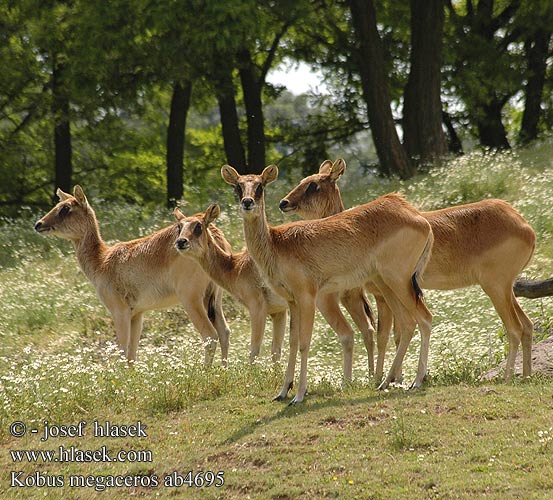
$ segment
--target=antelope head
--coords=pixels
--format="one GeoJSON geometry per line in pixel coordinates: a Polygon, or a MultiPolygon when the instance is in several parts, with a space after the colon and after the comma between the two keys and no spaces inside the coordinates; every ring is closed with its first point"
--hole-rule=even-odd
{"type": "Polygon", "coordinates": [[[236,197],[239,202],[241,215],[245,218],[260,213],[264,211],[264,189],[266,185],[276,180],[278,176],[278,169],[276,165],[270,165],[266,167],[260,175],[251,174],[245,175],[241,175],[232,167],[228,165],[224,165],[221,170],[221,175],[226,182],[234,187],[236,197]]]}
{"type": "Polygon", "coordinates": [[[177,222],[179,233],[175,243],[175,247],[179,253],[185,253],[189,252],[196,255],[202,255],[207,251],[208,225],[212,222],[219,216],[220,212],[219,205],[214,203],[208,206],[205,213],[201,213],[187,217],[176,207],[174,211],[174,215],[177,222]]]}
{"type": "Polygon", "coordinates": [[[80,186],[76,185],[74,188],[74,194],[72,195],[64,192],[58,188],[56,193],[60,200],[58,204],[35,224],[34,228],[38,233],[56,236],[64,239],[73,240],[79,240],[84,235],[89,223],[91,210],[84,192],[80,186]]]}
{"type": "Polygon", "coordinates": [[[339,177],[345,172],[346,164],[343,159],[337,159],[333,164],[330,160],[326,160],[319,166],[319,172],[305,178],[279,202],[279,207],[282,212],[296,212],[301,218],[308,219],[323,218],[343,210],[343,207],[339,190],[336,183],[339,177]]]}

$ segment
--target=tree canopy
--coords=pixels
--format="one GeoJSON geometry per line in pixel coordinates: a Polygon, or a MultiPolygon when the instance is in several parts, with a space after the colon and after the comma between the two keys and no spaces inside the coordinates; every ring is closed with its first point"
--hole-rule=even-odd
{"type": "Polygon", "coordinates": [[[216,0],[118,0],[107,2],[96,0],[2,1],[0,11],[0,204],[2,212],[13,215],[24,205],[49,205],[56,187],[69,190],[74,182],[84,183],[92,194],[143,203],[174,203],[192,189],[210,185],[222,163],[229,162],[242,172],[258,172],[269,162],[277,162],[285,173],[295,168],[308,173],[327,157],[330,150],[348,152],[361,136],[367,145],[356,159],[376,175],[409,177],[448,155],[461,153],[463,143],[501,149],[531,142],[552,129],[552,58],[553,0],[413,0],[404,3],[385,0],[273,0],[220,2],[216,0]],[[270,84],[270,72],[283,62],[308,64],[321,74],[327,93],[293,96],[285,87],[270,84]]]}

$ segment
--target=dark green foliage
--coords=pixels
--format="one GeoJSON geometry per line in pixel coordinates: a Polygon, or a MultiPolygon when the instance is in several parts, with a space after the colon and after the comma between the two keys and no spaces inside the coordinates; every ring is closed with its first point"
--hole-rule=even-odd
{"type": "MultiPolygon", "coordinates": [[[[327,156],[354,156],[361,165],[373,165],[379,173],[389,174],[389,165],[377,164],[374,144],[368,136],[367,106],[361,84],[363,61],[359,59],[360,42],[353,27],[349,2],[267,1],[240,0],[231,2],[188,0],[50,1],[25,0],[0,4],[0,213],[15,215],[25,206],[50,207],[56,178],[86,185],[88,191],[101,198],[164,206],[168,195],[200,201],[218,192],[220,165],[229,161],[220,123],[217,84],[224,69],[233,85],[236,117],[233,145],[255,171],[263,163],[278,162],[283,173],[312,172],[327,156]],[[266,82],[271,69],[283,62],[291,65],[302,60],[318,69],[328,93],[317,96],[294,96],[266,82]],[[184,132],[184,153],[166,151],[172,88],[178,83],[191,82],[192,92],[184,132]],[[54,128],[65,108],[53,94],[69,102],[65,149],[55,148],[54,128]],[[168,187],[167,167],[168,158],[175,158],[176,172],[168,187]],[[54,60],[63,71],[60,81],[53,78],[54,60]],[[64,150],[70,157],[59,163],[64,150]],[[182,180],[178,171],[182,156],[182,180]]],[[[552,128],[550,48],[553,2],[519,0],[444,2],[445,10],[441,102],[460,138],[496,148],[537,138],[552,128]]],[[[411,43],[409,2],[374,1],[391,108],[396,128],[401,124],[405,86],[410,72],[411,43]]]]}

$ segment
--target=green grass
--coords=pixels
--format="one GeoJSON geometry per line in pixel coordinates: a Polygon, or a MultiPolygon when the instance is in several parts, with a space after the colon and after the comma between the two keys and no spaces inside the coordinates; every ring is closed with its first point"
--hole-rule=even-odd
{"type": "MultiPolygon", "coordinates": [[[[255,389],[248,397],[224,393],[215,399],[199,401],[181,410],[154,416],[128,409],[121,414],[114,414],[105,407],[85,416],[91,424],[92,419],[130,424],[140,419],[147,427],[148,438],[119,440],[94,438],[62,439],[39,443],[37,437],[6,442],[9,449],[56,449],[60,442],[67,447],[74,445],[84,449],[96,449],[105,444],[111,452],[121,449],[149,450],[153,452],[153,463],[34,465],[25,464],[14,468],[30,475],[37,469],[44,473],[70,475],[154,475],[162,482],[165,475],[177,472],[184,477],[189,469],[195,474],[201,471],[224,472],[225,485],[220,488],[191,489],[185,486],[179,489],[160,486],[154,489],[126,487],[109,489],[110,498],[144,497],[174,498],[177,490],[186,498],[211,498],[234,499],[249,498],[278,499],[345,498],[397,499],[550,498],[553,493],[553,474],[550,464],[553,444],[543,439],[544,432],[551,434],[551,412],[553,405],[553,388],[549,382],[535,382],[522,384],[435,386],[415,392],[396,389],[382,394],[364,386],[318,393],[317,387],[303,405],[291,408],[271,401],[255,389]]],[[[97,498],[94,489],[8,489],[4,480],[0,489],[7,498],[97,498]]],[[[4,471],[14,470],[5,453],[1,459],[4,471]]],[[[77,423],[79,416],[66,422],[77,423]]]]}
{"type": "MultiPolygon", "coordinates": [[[[115,350],[111,319],[79,269],[70,243],[35,235],[32,225],[41,215],[25,209],[20,219],[0,221],[0,426],[1,457],[0,496],[7,498],[97,498],[94,488],[9,488],[9,472],[100,475],[165,475],[175,471],[225,471],[225,487],[183,492],[190,498],[550,498],[553,493],[553,477],[551,473],[553,382],[536,376],[531,382],[483,384],[479,375],[505,357],[506,347],[502,326],[487,297],[478,289],[425,293],[434,316],[429,363],[431,377],[423,390],[412,392],[396,389],[381,393],[374,390],[360,336],[356,340],[353,383],[342,390],[340,345],[333,331],[317,316],[309,362],[309,394],[304,404],[292,409],[270,400],[281,388],[283,365],[269,363],[270,339],[267,333],[263,347],[264,358],[252,366],[248,364],[249,324],[247,315],[232,298],[225,296],[225,311],[232,330],[229,368],[204,369],[199,337],[180,308],[148,313],[136,363],[131,369],[115,350]],[[9,425],[18,420],[38,429],[44,420],[59,424],[109,420],[117,424],[147,423],[149,438],[98,439],[87,433],[82,439],[61,438],[42,443],[32,434],[18,440],[9,434],[9,425]],[[9,449],[56,449],[60,444],[88,449],[152,449],[153,463],[13,464],[9,449]]],[[[426,210],[498,196],[512,202],[535,228],[538,238],[536,254],[524,275],[534,279],[550,278],[553,267],[553,143],[546,141],[525,150],[497,155],[472,153],[406,183],[371,179],[350,168],[341,182],[347,207],[398,189],[419,207],[426,210]]],[[[129,205],[109,205],[93,199],[103,235],[109,241],[137,238],[172,222],[167,210],[146,212],[129,205]]],[[[243,247],[241,224],[231,194],[222,182],[218,200],[224,210],[219,224],[236,249],[243,247]]],[[[537,340],[552,333],[552,298],[520,301],[538,327],[537,340]]],[[[122,487],[102,494],[117,498],[138,497],[172,498],[184,491],[161,487],[151,489],[122,487]]],[[[277,201],[292,185],[280,180],[269,192],[269,218],[274,224],[286,219],[276,209],[277,201]]],[[[415,336],[405,361],[405,379],[411,381],[417,366],[419,339],[415,336]]],[[[206,207],[183,207],[190,214],[206,207]]]]}

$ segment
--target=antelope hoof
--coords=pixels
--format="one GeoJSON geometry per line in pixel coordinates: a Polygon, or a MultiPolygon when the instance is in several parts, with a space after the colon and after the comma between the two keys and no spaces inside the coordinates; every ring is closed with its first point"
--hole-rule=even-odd
{"type": "Polygon", "coordinates": [[[300,396],[300,395],[299,391],[290,402],[288,405],[289,406],[294,406],[297,404],[302,403],[304,399],[308,394],[307,387],[306,390],[302,393],[304,394],[300,396]]]}
{"type": "Polygon", "coordinates": [[[377,388],[377,390],[385,390],[389,388],[390,382],[387,380],[383,380],[377,388]]]}
{"type": "Polygon", "coordinates": [[[416,380],[409,386],[409,390],[414,390],[418,389],[422,386],[422,382],[416,380]]]}
{"type": "Polygon", "coordinates": [[[304,398],[299,398],[297,394],[290,402],[288,405],[290,407],[295,406],[300,403],[302,403],[304,398]]]}
{"type": "Polygon", "coordinates": [[[275,401],[281,401],[287,398],[288,392],[292,389],[293,385],[293,382],[290,382],[285,390],[284,389],[272,400],[275,401]]]}
{"type": "Polygon", "coordinates": [[[384,379],[383,373],[379,373],[381,374],[375,374],[373,380],[376,387],[377,387],[381,384],[384,379]]]}

